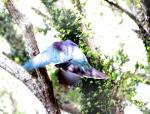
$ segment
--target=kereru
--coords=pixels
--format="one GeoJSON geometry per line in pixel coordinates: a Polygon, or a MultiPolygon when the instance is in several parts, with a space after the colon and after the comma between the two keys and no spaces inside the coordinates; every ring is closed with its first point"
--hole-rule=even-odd
{"type": "Polygon", "coordinates": [[[80,80],[80,76],[79,75],[68,71],[64,71],[63,69],[59,69],[56,71],[56,75],[59,83],[60,84],[64,85],[64,87],[71,86],[75,86],[77,83],[78,85],[78,83],[80,80]]]}
{"type": "MultiPolygon", "coordinates": [[[[55,42],[47,48],[47,49],[25,63],[24,68],[28,71],[38,68],[44,67],[46,65],[50,64],[54,64],[57,68],[61,69],[60,71],[63,75],[64,77],[68,79],[68,78],[70,74],[71,75],[74,76],[90,78],[99,79],[107,79],[108,77],[107,75],[99,71],[94,68],[89,64],[87,59],[85,55],[83,53],[79,48],[77,44],[76,44],[70,40],[66,40],[66,41],[55,42]]],[[[69,79],[73,80],[75,79],[71,78],[69,79]]]]}

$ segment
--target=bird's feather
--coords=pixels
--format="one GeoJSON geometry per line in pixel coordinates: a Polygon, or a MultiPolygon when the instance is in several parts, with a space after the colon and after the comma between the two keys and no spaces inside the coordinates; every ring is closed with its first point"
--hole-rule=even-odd
{"type": "Polygon", "coordinates": [[[52,64],[57,64],[61,63],[66,62],[71,59],[72,59],[73,54],[75,51],[75,49],[73,48],[78,47],[77,45],[69,40],[67,40],[63,42],[56,42],[49,46],[47,49],[36,56],[28,61],[24,64],[24,68],[28,71],[38,68],[43,67],[46,65],[50,64],[54,63],[52,64]]]}
{"type": "Polygon", "coordinates": [[[55,66],[62,69],[67,72],[68,71],[75,74],[80,76],[81,77],[91,78],[98,79],[107,79],[108,77],[108,76],[92,67],[88,62],[87,58],[86,57],[80,49],[77,44],[76,44],[69,40],[64,41],[56,42],[55,42],[51,45],[44,51],[36,56],[32,59],[31,59],[25,63],[24,68],[29,71],[33,69],[39,68],[49,64],[55,64],[55,66]]]}
{"type": "Polygon", "coordinates": [[[57,64],[56,63],[56,67],[64,69],[66,71],[67,71],[77,74],[82,78],[84,77],[88,78],[101,79],[108,79],[108,76],[105,74],[99,71],[94,68],[87,62],[80,62],[72,60],[66,62],[65,63],[57,64]]]}
{"type": "Polygon", "coordinates": [[[67,71],[62,70],[64,69],[58,69],[58,70],[56,74],[57,77],[60,84],[72,86],[76,85],[80,80],[80,76],[74,73],[67,71]]]}

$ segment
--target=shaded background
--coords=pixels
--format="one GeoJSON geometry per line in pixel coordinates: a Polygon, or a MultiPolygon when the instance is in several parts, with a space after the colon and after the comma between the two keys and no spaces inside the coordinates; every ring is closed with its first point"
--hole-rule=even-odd
{"type": "MultiPolygon", "coordinates": [[[[84,114],[96,114],[101,112],[101,114],[141,114],[149,114],[150,105],[149,66],[145,46],[139,35],[134,31],[139,29],[138,28],[137,24],[127,15],[116,8],[111,6],[106,2],[102,0],[32,0],[28,1],[24,0],[18,0],[17,3],[18,8],[26,15],[33,24],[36,38],[40,51],[44,50],[48,45],[55,41],[69,39],[77,43],[86,55],[91,65],[104,72],[111,78],[106,81],[87,79],[83,79],[74,87],[67,89],[60,85],[58,83],[55,70],[57,69],[48,65],[47,67],[49,72],[55,89],[57,98],[61,105],[66,104],[72,104],[84,114]]],[[[25,86],[1,69],[0,72],[0,113],[5,114],[44,114],[44,110],[40,102],[29,92],[25,86]]],[[[0,51],[5,53],[13,60],[22,65],[28,58],[26,53],[23,39],[20,31],[5,8],[2,2],[0,2],[0,51]]],[[[137,16],[141,16],[143,11],[140,1],[120,0],[114,2],[137,16]]]]}

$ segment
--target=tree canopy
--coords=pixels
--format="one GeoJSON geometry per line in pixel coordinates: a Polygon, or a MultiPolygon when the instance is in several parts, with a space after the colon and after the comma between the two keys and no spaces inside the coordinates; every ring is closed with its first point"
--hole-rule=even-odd
{"type": "MultiPolygon", "coordinates": [[[[149,86],[150,80],[149,73],[150,67],[150,25],[150,15],[149,10],[150,4],[149,0],[138,0],[134,1],[128,0],[94,0],[96,1],[88,0],[42,0],[36,4],[31,5],[29,1],[23,2],[25,0],[4,0],[2,8],[0,12],[0,36],[7,41],[11,48],[10,53],[5,52],[1,52],[0,67],[25,84],[31,92],[31,93],[35,95],[42,104],[45,109],[47,114],[58,114],[63,113],[62,110],[74,114],[124,114],[127,105],[132,104],[145,114],[149,114],[150,110],[145,102],[140,99],[136,99],[137,92],[137,88],[141,83],[149,86]],[[72,87],[59,84],[58,77],[59,73],[57,68],[49,65],[43,68],[35,69],[34,71],[28,72],[21,67],[29,58],[33,58],[40,53],[39,45],[51,45],[54,41],[63,40],[70,40],[78,45],[87,58],[89,64],[98,70],[108,75],[110,79],[103,80],[88,78],[81,78],[79,82],[72,87]],[[39,25],[36,25],[36,19],[42,21],[37,21],[39,25]],[[24,8],[21,3],[25,5],[24,8]]],[[[16,100],[9,92],[0,90],[0,100],[5,93],[9,95],[12,102],[16,100]]],[[[17,107],[13,113],[16,114],[22,114],[17,107]]],[[[2,108],[0,106],[0,112],[5,113],[9,113],[2,108]]],[[[14,110],[18,103],[13,104],[14,110]]],[[[54,55],[54,53],[50,53],[49,57],[54,55]]],[[[35,1],[37,0],[31,0],[31,2],[35,1]]]]}

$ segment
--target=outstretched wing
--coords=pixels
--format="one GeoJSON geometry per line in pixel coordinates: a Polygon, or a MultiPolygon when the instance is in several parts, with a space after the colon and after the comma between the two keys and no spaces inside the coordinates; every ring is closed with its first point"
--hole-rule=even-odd
{"type": "Polygon", "coordinates": [[[105,74],[97,70],[91,66],[90,65],[89,63],[84,61],[85,62],[71,60],[64,63],[55,65],[57,66],[56,67],[64,69],[66,71],[67,71],[77,74],[76,76],[80,76],[81,78],[84,77],[88,78],[101,79],[108,79],[108,76],[105,74]]]}
{"type": "Polygon", "coordinates": [[[73,73],[77,74],[77,76],[89,78],[102,79],[107,79],[108,77],[108,76],[101,72],[100,72],[91,66],[90,65],[88,62],[86,57],[79,48],[78,45],[69,40],[65,40],[67,41],[57,42],[55,42],[44,51],[32,59],[25,63],[24,68],[29,71],[33,69],[43,67],[48,64],[54,63],[56,67],[61,68],[67,71],[69,71],[73,73]]]}
{"type": "Polygon", "coordinates": [[[72,54],[74,51],[74,47],[79,47],[76,44],[69,40],[65,40],[67,41],[57,42],[55,42],[51,45],[44,51],[36,56],[32,59],[31,59],[25,63],[24,68],[29,71],[36,68],[44,67],[44,66],[52,63],[57,64],[66,62],[71,59],[72,59],[72,54]]]}

